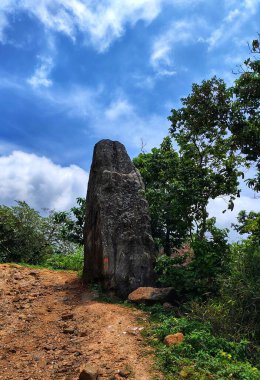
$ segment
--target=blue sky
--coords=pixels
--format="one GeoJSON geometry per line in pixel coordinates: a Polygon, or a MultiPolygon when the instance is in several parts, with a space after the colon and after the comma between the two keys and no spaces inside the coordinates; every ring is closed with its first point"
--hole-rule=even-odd
{"type": "MultiPolygon", "coordinates": [[[[0,0],[0,203],[10,204],[16,199],[24,199],[38,209],[45,207],[64,209],[72,206],[76,196],[85,196],[93,145],[105,137],[123,142],[132,158],[139,153],[143,142],[146,150],[159,145],[169,128],[168,118],[171,108],[180,107],[180,98],[189,94],[192,83],[217,75],[231,84],[237,78],[232,72],[249,54],[247,43],[256,37],[259,30],[260,0],[59,0],[0,0]]],[[[216,200],[210,206],[210,213],[220,216],[222,225],[227,225],[235,214],[221,214],[223,200],[216,200]]],[[[259,208],[250,191],[246,190],[237,204],[237,211],[242,208],[254,209],[259,208]]]]}

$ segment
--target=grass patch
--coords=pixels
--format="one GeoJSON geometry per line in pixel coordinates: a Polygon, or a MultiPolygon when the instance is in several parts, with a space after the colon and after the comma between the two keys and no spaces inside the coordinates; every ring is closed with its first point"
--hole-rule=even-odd
{"type": "Polygon", "coordinates": [[[53,254],[43,261],[43,262],[36,265],[34,264],[30,264],[26,262],[19,262],[1,263],[6,264],[17,266],[18,265],[25,267],[36,269],[43,269],[45,268],[53,270],[75,271],[78,272],[78,275],[81,276],[83,269],[84,257],[83,252],[83,248],[79,247],[76,251],[70,254],[53,254]]]}
{"type": "Polygon", "coordinates": [[[44,264],[47,268],[55,269],[59,269],[76,271],[81,273],[83,269],[83,251],[81,247],[74,252],[76,253],[70,254],[65,255],[63,254],[55,254],[48,258],[44,264]]]}
{"type": "Polygon", "coordinates": [[[239,342],[235,342],[213,334],[211,324],[190,319],[186,317],[176,317],[171,313],[165,313],[161,306],[157,305],[153,307],[143,307],[143,310],[151,312],[151,323],[144,333],[150,345],[154,346],[156,353],[158,368],[165,374],[165,378],[170,380],[184,378],[192,380],[224,380],[228,379],[247,380],[258,380],[260,377],[260,372],[256,365],[252,357],[252,353],[249,341],[244,339],[239,342]],[[184,341],[180,344],[167,347],[163,342],[164,337],[169,334],[173,334],[181,331],[185,337],[184,341]]]}

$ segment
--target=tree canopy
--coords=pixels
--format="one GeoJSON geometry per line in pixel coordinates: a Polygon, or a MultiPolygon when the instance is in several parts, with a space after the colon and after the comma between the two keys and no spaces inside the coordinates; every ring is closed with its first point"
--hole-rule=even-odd
{"type": "Polygon", "coordinates": [[[78,206],[73,207],[70,211],[65,212],[49,211],[47,215],[43,216],[23,201],[18,201],[15,206],[9,207],[4,205],[0,206],[0,262],[23,262],[33,264],[39,264],[46,260],[50,255],[57,254],[67,255],[77,250],[78,245],[83,245],[83,231],[85,216],[85,200],[78,197],[77,202],[78,206]]]}
{"type": "Polygon", "coordinates": [[[233,104],[233,108],[235,112],[239,111],[239,115],[240,117],[234,120],[231,126],[231,130],[234,142],[237,148],[239,148],[246,158],[249,163],[255,162],[257,171],[255,178],[248,180],[248,185],[256,191],[260,191],[260,61],[257,55],[260,53],[260,42],[258,38],[252,42],[251,49],[252,56],[246,60],[241,68],[241,72],[239,77],[236,81],[233,89],[235,97],[233,104]]]}
{"type": "Polygon", "coordinates": [[[206,230],[206,220],[208,215],[206,209],[209,199],[214,199],[219,196],[230,195],[229,209],[233,207],[233,200],[240,193],[239,184],[239,177],[243,175],[240,166],[244,160],[235,152],[232,136],[228,133],[230,126],[230,122],[234,117],[232,109],[232,90],[227,87],[223,80],[213,77],[212,79],[203,81],[201,85],[193,84],[191,94],[185,98],[181,99],[183,107],[179,109],[173,109],[169,119],[171,122],[170,133],[172,137],[177,143],[179,147],[180,160],[182,161],[182,168],[185,170],[186,184],[188,191],[193,198],[193,208],[194,220],[202,237],[206,230]]]}
{"type": "MultiPolygon", "coordinates": [[[[259,160],[260,142],[259,108],[260,90],[260,61],[255,57],[246,60],[242,71],[234,86],[229,88],[222,79],[215,77],[208,80],[203,80],[201,84],[193,84],[191,94],[181,99],[182,105],[179,109],[172,109],[169,118],[171,125],[169,130],[170,135],[164,139],[160,147],[152,149],[150,153],[142,153],[133,161],[140,171],[146,185],[146,194],[150,207],[154,237],[163,244],[165,252],[169,254],[173,246],[178,246],[195,232],[203,239],[208,228],[207,220],[208,216],[207,207],[209,200],[225,196],[229,196],[228,208],[232,210],[234,206],[234,200],[241,195],[240,182],[245,177],[245,173],[250,166],[258,168],[256,178],[247,179],[248,185],[258,192],[260,188],[259,160]]],[[[259,54],[259,39],[252,42],[252,53],[259,54]]]]}
{"type": "Polygon", "coordinates": [[[186,193],[186,189],[183,177],[180,158],[178,154],[173,148],[170,137],[166,137],[163,141],[159,148],[153,148],[151,153],[141,153],[138,157],[134,159],[134,163],[141,173],[146,189],[146,195],[150,208],[153,235],[157,242],[164,246],[165,253],[170,254],[172,246],[180,246],[191,232],[193,224],[190,200],[186,193]]]}
{"type": "Polygon", "coordinates": [[[43,220],[37,211],[31,208],[26,202],[18,201],[16,206],[10,207],[4,206],[0,206],[0,261],[5,262],[27,262],[31,264],[37,264],[43,261],[45,257],[52,253],[52,248],[48,241],[48,239],[44,233],[45,228],[43,220]]]}

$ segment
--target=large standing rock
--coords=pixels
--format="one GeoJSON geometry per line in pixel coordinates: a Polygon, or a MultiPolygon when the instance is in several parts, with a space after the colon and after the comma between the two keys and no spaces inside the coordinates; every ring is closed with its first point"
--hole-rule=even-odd
{"type": "Polygon", "coordinates": [[[85,235],[85,253],[83,277],[86,283],[99,282],[106,289],[114,290],[119,295],[125,297],[132,291],[141,286],[148,286],[153,284],[153,265],[155,249],[153,240],[151,236],[150,221],[147,202],[144,197],[144,187],[140,174],[131,161],[123,145],[117,141],[103,140],[95,145],[88,187],[85,235]]]}

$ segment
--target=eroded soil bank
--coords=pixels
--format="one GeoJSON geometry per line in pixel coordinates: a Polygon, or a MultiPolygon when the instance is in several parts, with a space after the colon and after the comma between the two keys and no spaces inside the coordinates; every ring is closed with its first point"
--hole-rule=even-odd
{"type": "Polygon", "coordinates": [[[53,271],[45,269],[32,269],[14,265],[1,264],[0,269],[0,380],[46,380],[51,379],[78,380],[81,368],[90,364],[99,369],[99,379],[121,378],[118,374],[119,370],[126,378],[140,380],[154,380],[163,378],[153,370],[153,356],[150,348],[145,345],[140,332],[147,319],[146,315],[140,311],[117,305],[99,302],[95,300],[95,294],[83,287],[76,274],[69,272],[53,271]]]}

